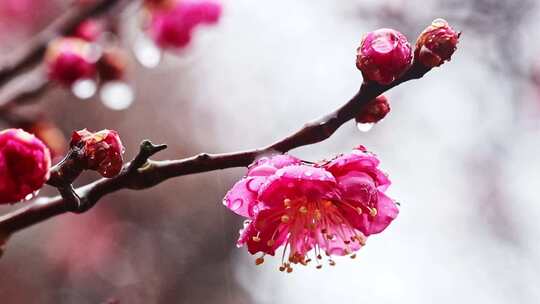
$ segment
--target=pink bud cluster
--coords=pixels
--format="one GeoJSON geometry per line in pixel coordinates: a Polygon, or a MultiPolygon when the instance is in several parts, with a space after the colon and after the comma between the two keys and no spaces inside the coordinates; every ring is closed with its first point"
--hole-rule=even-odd
{"type": "Polygon", "coordinates": [[[51,161],[49,149],[38,139],[34,136],[20,129],[8,129],[0,132],[0,204],[15,203],[24,199],[29,195],[41,188],[48,179],[50,175],[49,170],[51,165],[51,161]]]}
{"type": "Polygon", "coordinates": [[[97,47],[97,41],[103,32],[103,28],[100,22],[92,20],[88,20],[81,23],[76,29],[73,37],[63,37],[53,40],[48,46],[45,58],[49,78],[65,86],[71,86],[77,81],[85,79],[96,80],[97,77],[102,82],[122,79],[127,65],[127,55],[121,50],[115,47],[97,47]]]}
{"type": "MultiPolygon", "coordinates": [[[[361,71],[366,82],[375,82],[384,85],[390,84],[396,80],[408,70],[413,63],[413,52],[407,38],[401,33],[392,29],[383,28],[366,34],[357,50],[356,66],[361,71]]],[[[414,60],[420,64],[430,68],[438,66],[449,60],[456,49],[459,38],[459,34],[451,28],[445,20],[441,19],[436,19],[433,23],[422,32],[417,40],[414,52],[414,60]]]]}
{"type": "Polygon", "coordinates": [[[221,15],[222,8],[220,3],[213,0],[179,0],[175,1],[147,1],[148,6],[151,8],[151,18],[149,30],[150,35],[160,47],[164,48],[179,49],[187,46],[191,40],[194,29],[201,24],[213,24],[217,23],[221,15]]]}

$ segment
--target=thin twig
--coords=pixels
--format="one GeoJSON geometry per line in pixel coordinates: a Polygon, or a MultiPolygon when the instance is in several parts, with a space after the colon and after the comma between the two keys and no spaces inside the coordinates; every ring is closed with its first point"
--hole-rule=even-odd
{"type": "MultiPolygon", "coordinates": [[[[285,153],[295,148],[320,142],[331,136],[341,125],[355,117],[366,103],[391,88],[408,80],[420,78],[430,69],[416,64],[397,81],[389,85],[384,86],[373,83],[364,83],[357,94],[349,101],[337,110],[315,121],[308,123],[300,130],[285,138],[266,147],[245,151],[221,154],[201,154],[185,159],[158,161],[148,160],[152,155],[164,149],[163,145],[156,146],[147,141],[141,143],[140,152],[130,164],[126,164],[118,176],[108,179],[104,178],[77,189],[75,191],[79,198],[85,202],[82,210],[74,210],[79,213],[93,207],[104,195],[124,189],[131,189],[138,190],[152,187],[170,178],[197,173],[235,167],[246,167],[259,157],[263,155],[279,153],[285,153]]],[[[0,232],[9,235],[60,214],[71,211],[72,204],[61,196],[39,198],[25,207],[0,217],[0,232]]]]}

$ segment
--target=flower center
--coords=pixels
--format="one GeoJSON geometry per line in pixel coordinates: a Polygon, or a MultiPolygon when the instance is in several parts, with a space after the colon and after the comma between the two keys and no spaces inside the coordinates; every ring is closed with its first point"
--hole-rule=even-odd
{"type": "MultiPolygon", "coordinates": [[[[312,261],[316,262],[316,268],[322,268],[323,253],[327,257],[329,265],[334,266],[336,262],[330,258],[332,254],[349,255],[352,259],[357,256],[353,253],[365,244],[366,237],[359,231],[354,228],[344,216],[344,208],[351,208],[360,215],[364,212],[361,207],[355,207],[347,203],[328,200],[309,201],[304,197],[292,200],[288,198],[283,200],[284,208],[274,215],[280,219],[281,223],[268,243],[269,247],[274,244],[274,239],[280,230],[287,229],[287,239],[283,249],[281,271],[293,272],[291,264],[299,264],[306,265],[312,261]],[[314,254],[313,258],[308,257],[310,252],[314,254]]],[[[372,214],[377,209],[367,207],[366,211],[372,214]]],[[[256,264],[262,263],[263,257],[257,259],[256,264]]]]}

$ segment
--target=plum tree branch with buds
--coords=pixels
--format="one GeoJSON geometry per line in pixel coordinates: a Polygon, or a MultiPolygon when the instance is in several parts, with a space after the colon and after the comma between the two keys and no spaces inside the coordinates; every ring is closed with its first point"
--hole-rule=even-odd
{"type": "MultiPolygon", "coordinates": [[[[51,168],[49,151],[40,140],[22,130],[11,129],[0,133],[0,161],[5,160],[6,172],[0,178],[15,180],[0,189],[0,203],[7,203],[22,199],[46,183],[58,190],[59,196],[38,198],[25,207],[0,217],[0,235],[4,238],[33,225],[67,212],[82,213],[92,208],[106,195],[124,189],[139,190],[153,187],[170,178],[234,167],[249,167],[248,175],[236,183],[224,198],[224,205],[248,220],[237,244],[246,244],[252,254],[262,251],[263,255],[257,259],[255,264],[262,264],[264,254],[273,255],[277,248],[284,245],[284,257],[289,244],[289,261],[282,261],[281,271],[292,272],[291,263],[307,265],[310,260],[306,254],[313,249],[317,252],[317,268],[323,267],[319,263],[321,248],[329,255],[352,255],[365,244],[366,237],[382,232],[398,214],[397,204],[384,194],[391,181],[377,168],[379,160],[363,148],[324,163],[308,163],[291,156],[282,155],[296,148],[321,142],[333,135],[341,126],[353,118],[360,122],[377,122],[390,110],[388,100],[380,94],[406,81],[422,78],[427,72],[449,60],[456,48],[459,36],[444,20],[438,19],[418,37],[414,52],[404,35],[392,29],[382,29],[366,34],[357,50],[356,65],[363,75],[364,81],[356,95],[336,110],[316,120],[307,123],[299,130],[270,145],[250,150],[220,154],[203,153],[184,159],[155,161],[149,158],[167,147],[144,140],[140,145],[138,153],[130,163],[123,164],[122,154],[124,149],[117,132],[109,130],[92,133],[85,129],[73,133],[69,151],[63,160],[51,168]],[[83,170],[95,170],[105,177],[76,189],[72,186],[83,170]],[[9,162],[21,164],[10,166],[9,162]]],[[[204,8],[212,13],[201,14],[200,6],[189,7],[199,21],[214,22],[220,8],[212,4],[204,8]]],[[[61,65],[56,81],[74,82],[73,73],[62,73],[66,67],[61,65]]],[[[79,41],[67,39],[61,42],[68,48],[83,49],[79,41]]],[[[82,75],[89,71],[88,62],[79,61],[79,69],[74,69],[82,75]]],[[[71,52],[54,63],[70,62],[78,54],[71,52]]],[[[185,45],[188,41],[182,35],[175,45],[185,45]]],[[[185,33],[189,33],[194,23],[189,23],[185,33]]],[[[336,264],[330,259],[330,265],[336,264]]]]}
{"type": "MultiPolygon", "coordinates": [[[[421,64],[416,62],[405,74],[393,83],[386,85],[370,82],[363,83],[359,91],[353,98],[338,109],[318,119],[308,123],[298,131],[266,147],[245,151],[221,154],[208,154],[204,153],[183,159],[158,161],[150,160],[151,156],[164,149],[164,145],[155,145],[148,141],[143,141],[138,154],[131,163],[126,164],[120,174],[112,178],[104,178],[77,189],[73,192],[69,191],[73,178],[61,182],[56,179],[49,183],[60,190],[61,195],[56,197],[45,197],[39,198],[25,207],[0,217],[0,233],[9,235],[43,221],[66,212],[84,212],[96,204],[101,198],[107,194],[124,189],[140,190],[154,186],[170,178],[186,175],[236,167],[246,167],[260,156],[279,153],[285,153],[296,148],[317,143],[329,138],[338,128],[361,112],[364,105],[386,91],[404,82],[422,77],[431,69],[421,64]]],[[[64,162],[50,169],[54,172],[66,167],[64,162]]],[[[67,168],[75,166],[72,162],[67,168]]]]}

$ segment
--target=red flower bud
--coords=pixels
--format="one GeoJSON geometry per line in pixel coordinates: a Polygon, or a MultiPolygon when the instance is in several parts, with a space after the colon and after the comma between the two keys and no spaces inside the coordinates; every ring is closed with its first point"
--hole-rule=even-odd
{"type": "Polygon", "coordinates": [[[103,32],[103,24],[97,20],[91,19],[87,19],[78,25],[74,32],[74,37],[80,38],[89,42],[94,42],[100,37],[103,32]]]}
{"type": "Polygon", "coordinates": [[[437,19],[421,33],[416,42],[415,57],[424,65],[428,67],[434,67],[442,65],[445,61],[449,61],[452,55],[456,51],[459,40],[460,33],[453,30],[444,19],[437,19]]]}
{"type": "Polygon", "coordinates": [[[45,57],[45,61],[47,65],[49,78],[58,82],[64,85],[70,86],[77,80],[94,77],[95,71],[94,62],[91,57],[91,47],[89,43],[79,38],[61,38],[51,42],[48,47],[45,57]]]}
{"type": "Polygon", "coordinates": [[[123,165],[123,158],[124,148],[118,133],[112,130],[104,130],[94,133],[89,132],[87,129],[77,131],[73,132],[71,142],[72,147],[76,146],[81,148],[84,155],[82,160],[85,161],[84,168],[87,169],[96,171],[104,177],[113,177],[119,174],[123,165]]]}
{"type": "Polygon", "coordinates": [[[384,95],[381,95],[367,103],[359,114],[355,117],[356,123],[375,123],[383,119],[390,111],[390,106],[387,99],[384,95]]]}
{"type": "Polygon", "coordinates": [[[213,0],[204,0],[200,1],[188,0],[183,0],[176,3],[170,8],[162,10],[157,10],[153,12],[149,30],[152,37],[159,46],[163,48],[174,48],[179,49],[187,46],[191,40],[193,28],[201,24],[215,24],[220,18],[222,8],[220,3],[213,0]]]}
{"type": "Polygon", "coordinates": [[[410,67],[412,60],[412,50],[405,36],[396,30],[383,28],[367,34],[363,38],[360,46],[357,50],[357,59],[356,64],[358,69],[361,70],[365,81],[374,81],[383,84],[388,84],[394,81],[410,67]]]}
{"type": "Polygon", "coordinates": [[[23,200],[27,196],[40,189],[48,179],[50,175],[49,171],[51,164],[50,153],[47,147],[38,139],[34,136],[20,129],[8,129],[0,132],[0,204],[13,203],[23,200]]]}
{"type": "Polygon", "coordinates": [[[127,64],[127,55],[123,50],[119,48],[112,47],[105,50],[100,58],[97,63],[97,67],[100,79],[104,81],[109,81],[123,79],[127,64]]]}

